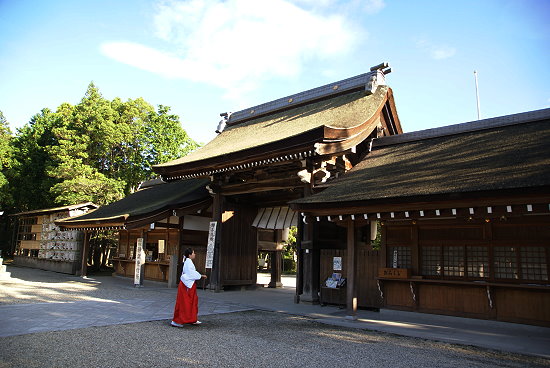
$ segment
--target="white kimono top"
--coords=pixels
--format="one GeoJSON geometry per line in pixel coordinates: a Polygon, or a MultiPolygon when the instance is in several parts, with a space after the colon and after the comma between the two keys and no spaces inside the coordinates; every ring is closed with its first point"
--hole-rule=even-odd
{"type": "Polygon", "coordinates": [[[182,273],[180,279],[188,289],[192,287],[195,280],[198,280],[202,278],[202,275],[198,272],[197,272],[193,262],[190,258],[185,259],[184,257],[184,261],[182,273]]]}

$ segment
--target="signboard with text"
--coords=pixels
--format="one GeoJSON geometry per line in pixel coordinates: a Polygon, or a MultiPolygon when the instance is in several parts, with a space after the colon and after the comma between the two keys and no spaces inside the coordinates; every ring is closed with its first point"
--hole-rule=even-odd
{"type": "Polygon", "coordinates": [[[135,259],[134,285],[143,285],[143,276],[142,272],[144,267],[145,259],[145,253],[143,248],[143,244],[144,238],[138,238],[137,241],[135,259]]]}
{"type": "Polygon", "coordinates": [[[213,262],[214,256],[215,244],[216,236],[217,222],[213,221],[209,223],[209,230],[207,248],[206,260],[206,264],[205,268],[210,269],[212,269],[213,262]]]}

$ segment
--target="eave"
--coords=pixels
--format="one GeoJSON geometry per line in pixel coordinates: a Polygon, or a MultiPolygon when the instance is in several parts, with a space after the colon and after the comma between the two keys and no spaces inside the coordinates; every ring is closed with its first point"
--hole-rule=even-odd
{"type": "MultiPolygon", "coordinates": [[[[550,186],[533,188],[521,188],[496,191],[486,191],[403,197],[383,198],[364,201],[331,202],[317,203],[291,203],[290,207],[294,210],[310,216],[355,216],[367,219],[392,218],[428,217],[427,213],[420,216],[419,211],[441,211],[437,216],[443,216],[443,210],[452,213],[451,209],[468,209],[468,215],[471,209],[482,209],[483,215],[488,215],[506,211],[510,214],[527,213],[527,205],[537,206],[539,212],[545,212],[550,214],[550,186]],[[507,206],[523,206],[524,208],[509,212],[507,206]],[[487,207],[492,207],[491,213],[487,213],[487,207]],[[404,216],[404,212],[409,212],[409,216],[404,216]],[[497,211],[494,207],[500,207],[497,211]]],[[[480,211],[474,210],[474,214],[480,215],[480,211]]]]}

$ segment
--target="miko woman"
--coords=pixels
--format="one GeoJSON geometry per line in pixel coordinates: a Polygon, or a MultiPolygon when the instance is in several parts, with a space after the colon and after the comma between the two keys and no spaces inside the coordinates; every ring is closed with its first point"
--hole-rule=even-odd
{"type": "Polygon", "coordinates": [[[197,320],[198,310],[198,298],[196,290],[196,280],[207,277],[206,275],[202,275],[197,271],[193,262],[195,258],[195,253],[192,248],[187,248],[184,252],[183,270],[180,278],[173,318],[171,325],[175,327],[183,327],[184,324],[201,324],[201,322],[197,320]]]}

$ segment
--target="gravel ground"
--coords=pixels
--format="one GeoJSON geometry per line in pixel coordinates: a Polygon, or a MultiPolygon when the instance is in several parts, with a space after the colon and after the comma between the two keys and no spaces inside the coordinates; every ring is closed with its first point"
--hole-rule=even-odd
{"type": "Polygon", "coordinates": [[[453,367],[549,367],[549,360],[438,343],[386,334],[324,325],[305,318],[270,312],[250,311],[229,314],[205,316],[202,326],[170,327],[168,321],[158,321],[16,336],[0,339],[0,367],[203,367],[350,367],[453,367]]]}
{"type": "MultiPolygon", "coordinates": [[[[136,323],[31,334],[0,338],[0,367],[232,367],[314,367],[325,366],[348,367],[486,367],[550,367],[550,360],[528,356],[509,354],[369,331],[326,325],[308,318],[263,311],[250,311],[202,316],[203,326],[169,327],[169,320],[136,323]]],[[[113,277],[92,277],[87,280],[69,275],[18,267],[8,267],[13,279],[0,282],[0,305],[25,303],[64,302],[83,300],[107,300],[136,298],[136,291],[126,279],[113,277]]],[[[147,292],[147,299],[155,299],[155,295],[166,297],[166,293],[175,294],[175,289],[167,289],[164,284],[148,282],[148,288],[140,289],[140,293],[147,292]]]]}

